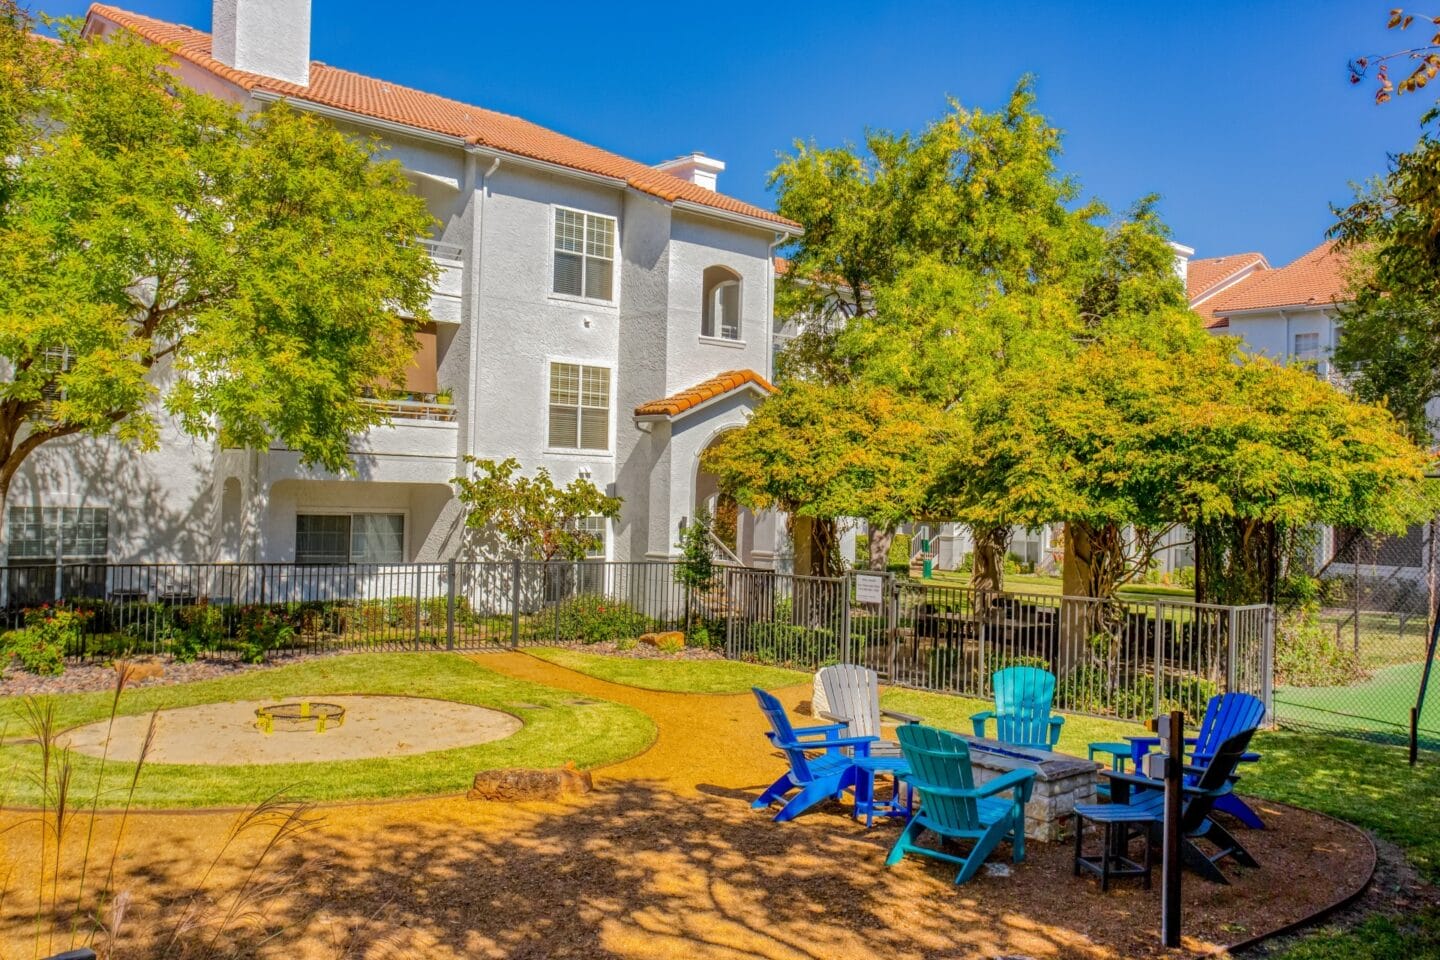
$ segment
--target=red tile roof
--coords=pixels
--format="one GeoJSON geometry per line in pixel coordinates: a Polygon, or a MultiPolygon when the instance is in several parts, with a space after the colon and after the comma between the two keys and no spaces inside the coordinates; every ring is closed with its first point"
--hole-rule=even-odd
{"type": "Polygon", "coordinates": [[[1347,280],[1349,257],[1345,252],[1337,249],[1333,241],[1327,241],[1284,267],[1257,273],[1215,296],[1214,300],[1206,305],[1214,316],[1222,318],[1243,311],[1305,306],[1319,306],[1344,302],[1348,299],[1347,280]]]}
{"type": "Polygon", "coordinates": [[[1269,267],[1263,255],[1257,252],[1251,252],[1218,257],[1189,260],[1186,268],[1187,296],[1192,303],[1200,299],[1228,280],[1245,270],[1257,265],[1263,270],[1269,267]]]}
{"type": "Polygon", "coordinates": [[[743,369],[723,372],[693,387],[662,399],[648,402],[637,406],[634,411],[636,416],[656,416],[673,417],[725,394],[752,384],[767,393],[774,393],[775,387],[753,370],[743,369]]]}
{"type": "Polygon", "coordinates": [[[302,86],[230,67],[213,58],[210,34],[102,4],[91,5],[89,18],[101,17],[148,40],[172,49],[177,56],[250,92],[263,92],[461,139],[468,144],[512,154],[590,174],[621,180],[629,187],[669,202],[679,201],[759,220],[794,231],[800,226],[775,213],[707,189],[650,166],[614,154],[521,119],[340,69],[317,61],[311,64],[309,86],[302,86]]]}

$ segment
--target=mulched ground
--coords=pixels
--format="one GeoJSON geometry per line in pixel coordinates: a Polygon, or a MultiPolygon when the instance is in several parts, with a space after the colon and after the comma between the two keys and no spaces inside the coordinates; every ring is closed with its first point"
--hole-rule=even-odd
{"type": "MultiPolygon", "coordinates": [[[[650,751],[597,773],[595,793],[569,804],[469,802],[458,798],[325,808],[323,824],[284,852],[283,874],[300,879],[296,890],[268,904],[264,944],[248,930],[221,955],[273,957],[740,958],[783,960],[1057,957],[1105,960],[1158,956],[1159,896],[1131,881],[1102,896],[1095,881],[1073,879],[1068,845],[1028,844],[1027,859],[1004,876],[984,875],[956,888],[950,866],[913,857],[888,870],[883,860],[899,828],[893,821],[867,831],[833,802],[790,824],[776,824],[748,803],[784,766],[765,741],[752,697],[655,693],[607,684],[521,654],[503,653],[478,658],[499,672],[641,707],[655,719],[661,735],[650,751]]],[[[1226,868],[1231,886],[1212,885],[1187,876],[1185,895],[1186,956],[1207,952],[1301,918],[1358,887],[1372,870],[1372,846],[1361,832],[1316,814],[1260,802],[1272,830],[1241,833],[1262,869],[1226,868]]],[[[227,834],[234,814],[132,814],[120,870],[131,893],[129,957],[154,956],[151,935],[167,933],[176,906],[227,834]]],[[[34,902],[19,894],[4,903],[0,939],[28,950],[34,902]]],[[[241,843],[213,876],[209,895],[220,902],[246,867],[255,837],[241,843]]],[[[17,864],[35,863],[33,825],[0,834],[0,848],[17,864]]],[[[106,819],[95,846],[106,852],[116,821],[106,819]]],[[[799,686],[781,694],[792,708],[810,693],[799,686]]],[[[0,814],[0,832],[22,817],[0,814]]],[[[34,882],[17,875],[14,890],[26,891],[34,882]]]]}
{"type": "MultiPolygon", "coordinates": [[[[113,690],[116,682],[115,666],[108,663],[69,664],[60,676],[40,676],[16,667],[7,668],[0,680],[0,696],[38,696],[51,694],[89,692],[113,690]]],[[[129,687],[161,686],[227,677],[243,673],[302,662],[325,654],[287,654],[262,664],[249,664],[233,659],[202,659],[187,663],[175,661],[167,657],[141,656],[132,659],[137,664],[156,664],[163,670],[163,674],[131,680],[129,687]]]]}

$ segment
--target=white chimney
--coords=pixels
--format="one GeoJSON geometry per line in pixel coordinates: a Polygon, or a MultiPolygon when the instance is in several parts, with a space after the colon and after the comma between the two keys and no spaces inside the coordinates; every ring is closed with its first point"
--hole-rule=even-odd
{"type": "Polygon", "coordinates": [[[726,168],[724,162],[711,158],[700,152],[691,154],[657,164],[655,168],[712,191],[717,189],[718,174],[726,168]]]}
{"type": "Polygon", "coordinates": [[[212,0],[212,54],[221,62],[236,69],[259,74],[302,86],[309,85],[311,0],[212,0]]]}
{"type": "Polygon", "coordinates": [[[1188,280],[1188,261],[1195,254],[1195,249],[1173,241],[1169,244],[1175,255],[1175,270],[1180,280],[1185,284],[1188,280]]]}

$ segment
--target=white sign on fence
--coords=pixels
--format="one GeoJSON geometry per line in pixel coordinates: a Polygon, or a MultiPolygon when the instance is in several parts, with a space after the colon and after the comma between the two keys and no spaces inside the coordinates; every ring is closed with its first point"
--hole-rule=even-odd
{"type": "Polygon", "coordinates": [[[856,602],[864,604],[883,604],[883,589],[885,580],[885,576],[865,575],[857,574],[855,580],[855,590],[856,602]]]}

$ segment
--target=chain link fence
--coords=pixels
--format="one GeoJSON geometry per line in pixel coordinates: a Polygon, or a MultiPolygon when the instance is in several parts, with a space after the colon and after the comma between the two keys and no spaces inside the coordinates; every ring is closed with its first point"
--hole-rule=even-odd
{"type": "Polygon", "coordinates": [[[1287,728],[1337,733],[1381,742],[1404,743],[1410,740],[1411,713],[1416,707],[1416,740],[1421,749],[1440,750],[1440,696],[1429,690],[1422,704],[1420,696],[1437,598],[1437,521],[1413,527],[1402,537],[1380,537],[1342,527],[1327,532],[1315,571],[1321,582],[1319,609],[1309,623],[1298,622],[1298,614],[1284,614],[1275,699],[1277,721],[1287,728]],[[1322,669],[1313,669],[1316,658],[1323,658],[1322,669]],[[1305,630],[1318,632],[1307,638],[1305,630]]]}

